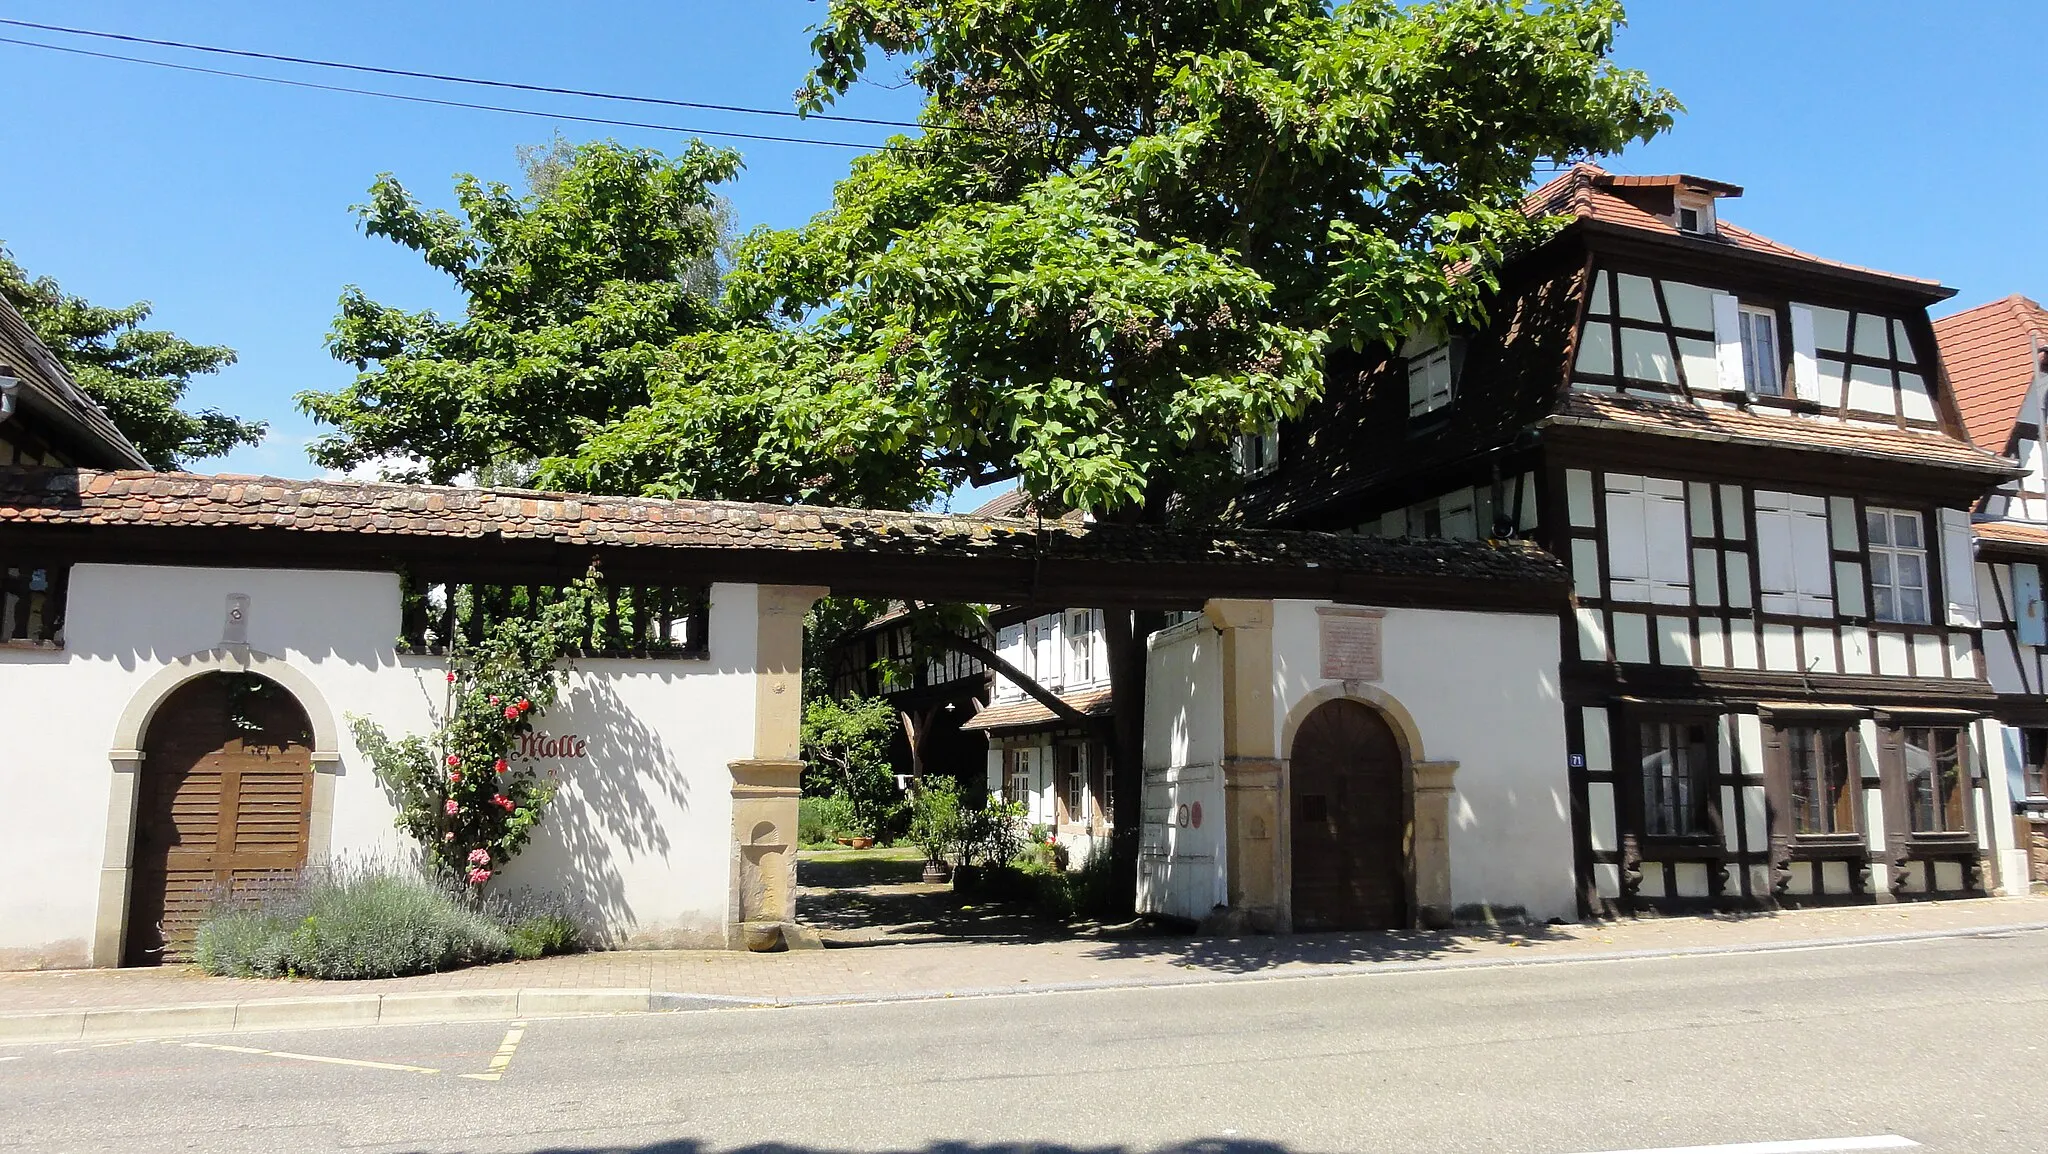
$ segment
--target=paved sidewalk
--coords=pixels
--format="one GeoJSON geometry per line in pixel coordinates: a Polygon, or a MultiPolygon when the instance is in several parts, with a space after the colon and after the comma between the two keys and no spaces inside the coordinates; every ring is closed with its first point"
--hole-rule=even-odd
{"type": "Polygon", "coordinates": [[[1186,936],[1071,940],[1040,943],[970,943],[851,948],[769,954],[713,951],[618,951],[516,962],[399,979],[324,982],[213,978],[188,967],[0,973],[0,1016],[59,1010],[134,1008],[344,995],[521,990],[637,990],[763,1003],[956,994],[1038,986],[1170,984],[1256,976],[1284,976],[1449,964],[1524,963],[1623,954],[1755,949],[1906,935],[2048,928],[2048,895],[1730,916],[1655,918],[1585,925],[1544,925],[1431,933],[1330,934],[1227,939],[1186,936]]]}

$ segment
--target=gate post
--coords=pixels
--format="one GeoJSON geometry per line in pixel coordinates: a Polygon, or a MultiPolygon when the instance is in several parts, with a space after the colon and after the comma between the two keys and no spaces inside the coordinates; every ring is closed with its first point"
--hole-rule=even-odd
{"type": "Polygon", "coordinates": [[[727,948],[776,948],[792,937],[783,930],[795,923],[797,823],[802,770],[801,745],[804,622],[810,606],[829,591],[823,587],[757,585],[753,757],[732,762],[732,871],[727,933],[727,948]]]}
{"type": "Polygon", "coordinates": [[[1221,766],[1225,795],[1228,925],[1219,928],[1283,933],[1291,929],[1282,768],[1277,749],[1273,646],[1274,609],[1271,600],[1217,599],[1205,603],[1204,616],[1220,632],[1223,710],[1221,766]]]}
{"type": "Polygon", "coordinates": [[[1459,763],[1454,761],[1412,763],[1413,796],[1412,857],[1415,921],[1420,928],[1439,929],[1453,925],[1453,902],[1450,869],[1449,834],[1449,804],[1454,791],[1453,778],[1459,763]]]}

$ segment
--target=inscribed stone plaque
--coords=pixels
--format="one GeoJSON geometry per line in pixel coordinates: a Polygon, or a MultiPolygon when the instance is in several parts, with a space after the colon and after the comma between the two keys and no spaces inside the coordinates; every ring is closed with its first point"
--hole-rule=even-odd
{"type": "Polygon", "coordinates": [[[1319,616],[1321,660],[1321,676],[1328,680],[1377,681],[1382,675],[1381,615],[1375,614],[1325,612],[1319,616]]]}

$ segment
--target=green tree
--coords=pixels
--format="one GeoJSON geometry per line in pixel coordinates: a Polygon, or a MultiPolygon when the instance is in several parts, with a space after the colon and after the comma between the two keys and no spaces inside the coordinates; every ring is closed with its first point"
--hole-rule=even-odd
{"type": "Polygon", "coordinates": [[[122,307],[102,307],[65,292],[52,277],[32,277],[0,248],[0,290],[73,377],[156,469],[177,469],[195,460],[223,455],[238,446],[259,444],[266,430],[265,422],[241,420],[212,408],[188,411],[179,406],[194,377],[214,373],[235,362],[237,354],[228,347],[193,344],[168,331],[141,328],[152,314],[152,304],[142,301],[122,307]]]}
{"type": "MultiPolygon", "coordinates": [[[[958,482],[1016,475],[1041,508],[1083,508],[1104,519],[1144,522],[1213,517],[1234,487],[1230,440],[1296,414],[1320,393],[1325,348],[1395,344],[1413,329],[1477,322],[1503,262],[1545,235],[1520,209],[1525,191],[1544,167],[1616,151],[1670,126],[1677,101],[1607,58],[1624,15],[1620,0],[1440,0],[1426,4],[1309,0],[833,0],[814,41],[818,62],[798,101],[821,110],[893,58],[926,94],[921,133],[856,161],[829,209],[799,229],[754,232],[740,246],[724,287],[732,328],[698,336],[649,403],[540,470],[560,485],[698,493],[741,479],[796,498],[930,495],[958,482]]],[[[1146,616],[1107,613],[1120,766],[1137,765],[1146,616]]],[[[1134,877],[1141,792],[1118,790],[1119,874],[1134,877]]]]}
{"type": "Polygon", "coordinates": [[[535,460],[575,451],[593,429],[651,401],[651,377],[672,372],[682,338],[723,324],[716,302],[716,260],[730,217],[713,188],[738,172],[738,154],[694,142],[677,158],[607,142],[521,153],[530,186],[525,194],[464,174],[455,183],[460,214],[424,207],[389,173],[378,178],[358,213],[366,233],[404,245],[453,280],[466,305],[459,321],[378,304],[353,285],[345,290],[328,345],[335,356],[360,370],[355,381],[339,391],[300,393],[300,409],[337,429],[311,447],[314,461],[337,470],[396,461],[386,470],[396,477],[445,483],[467,473],[520,482],[535,460]]]}

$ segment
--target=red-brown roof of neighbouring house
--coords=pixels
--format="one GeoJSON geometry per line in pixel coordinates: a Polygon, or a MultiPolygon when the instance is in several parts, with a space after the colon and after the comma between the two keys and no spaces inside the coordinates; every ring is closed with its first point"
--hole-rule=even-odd
{"type": "Polygon", "coordinates": [[[1689,438],[1799,448],[1854,456],[1938,463],[2006,476],[2017,475],[2019,467],[2009,459],[1941,433],[1853,426],[1840,421],[1661,402],[1620,395],[1573,390],[1556,414],[1546,420],[1548,424],[1597,425],[1689,438]]]}
{"type": "Polygon", "coordinates": [[[2015,547],[2032,553],[2048,552],[2048,527],[2009,521],[1986,521],[1973,524],[1972,529],[1976,536],[1987,545],[2015,547]]]}
{"type": "Polygon", "coordinates": [[[1933,321],[1942,361],[1970,438],[1987,449],[2004,450],[2036,374],[2038,348],[2048,345],[2048,310],[2027,297],[2015,294],[1933,321]]]}
{"type": "MultiPolygon", "coordinates": [[[[1028,698],[1017,702],[984,705],[975,716],[962,724],[960,728],[965,731],[1015,730],[1072,723],[1037,701],[1028,698]]],[[[1060,700],[1091,718],[1111,713],[1111,690],[1106,687],[1073,694],[1060,694],[1060,700]]]]}
{"type": "Polygon", "coordinates": [[[1534,191],[1524,201],[1524,211],[1533,216],[1563,215],[1701,244],[1806,263],[1881,278],[1924,289],[1946,291],[1937,281],[1891,273],[1823,258],[1780,243],[1728,222],[1724,217],[1717,220],[1716,236],[1700,236],[1680,231],[1675,221],[1653,213],[1615,192],[1617,188],[1693,187],[1727,197],[1741,194],[1739,186],[1683,175],[1644,177],[1618,176],[1590,163],[1578,163],[1534,191]]]}

